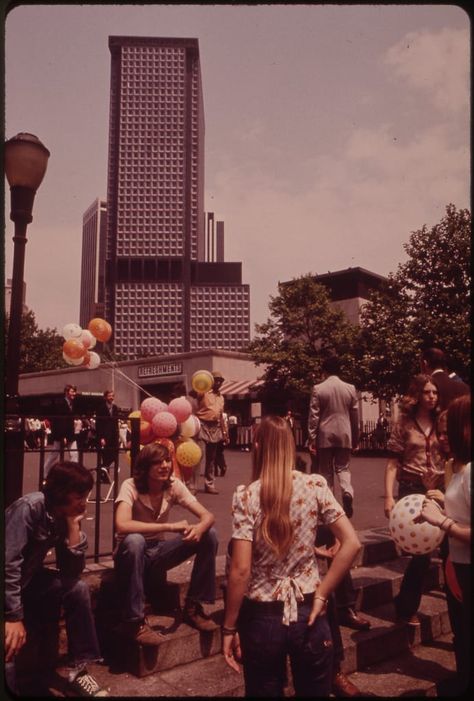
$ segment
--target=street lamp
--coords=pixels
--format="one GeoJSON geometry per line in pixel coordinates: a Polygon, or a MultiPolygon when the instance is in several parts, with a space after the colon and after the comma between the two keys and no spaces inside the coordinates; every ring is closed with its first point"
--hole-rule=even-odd
{"type": "MultiPolygon", "coordinates": [[[[24,268],[27,226],[32,220],[32,211],[35,194],[43,179],[50,153],[36,136],[26,133],[20,133],[5,142],[4,153],[5,173],[11,190],[11,210],[10,217],[15,225],[13,240],[14,244],[14,253],[6,363],[6,410],[16,414],[19,379],[21,328],[23,300],[24,268]]],[[[21,496],[23,473],[23,445],[14,447],[8,440],[13,450],[10,454],[6,472],[6,498],[7,502],[21,496]]]]}

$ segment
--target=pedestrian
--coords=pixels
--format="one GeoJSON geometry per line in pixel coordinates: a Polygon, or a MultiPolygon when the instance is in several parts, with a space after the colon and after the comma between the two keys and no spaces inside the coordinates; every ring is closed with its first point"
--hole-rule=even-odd
{"type": "Polygon", "coordinates": [[[78,461],[79,457],[77,444],[75,436],[74,418],[76,411],[76,404],[77,386],[70,384],[66,384],[64,388],[64,396],[54,408],[55,415],[51,417],[51,435],[53,447],[49,454],[44,466],[44,473],[46,477],[51,468],[61,457],[61,450],[67,449],[70,461],[78,461]]]}
{"type": "Polygon", "coordinates": [[[237,444],[238,419],[238,418],[233,412],[228,418],[229,440],[229,445],[230,449],[234,450],[236,448],[237,444]]]}
{"type": "MultiPolygon", "coordinates": [[[[229,441],[223,438],[217,445],[215,464],[216,466],[216,475],[224,476],[227,470],[227,466],[225,454],[225,448],[229,441]]],[[[229,436],[229,429],[228,418],[227,414],[223,411],[222,416],[223,436],[229,436]]]]}
{"type": "Polygon", "coordinates": [[[217,626],[204,612],[202,603],[214,603],[216,571],[215,560],[218,545],[216,533],[213,527],[214,517],[189,491],[181,481],[173,476],[171,455],[167,446],[152,442],[142,449],[136,459],[132,477],[122,483],[116,502],[115,520],[117,544],[114,554],[114,563],[122,605],[124,627],[129,637],[136,642],[147,645],[159,645],[164,637],[149,626],[144,616],[145,592],[152,587],[155,580],[162,582],[167,570],[196,555],[183,612],[183,621],[201,631],[213,631],[217,626]],[[191,525],[187,520],[169,521],[170,510],[177,503],[199,519],[197,523],[191,525]],[[164,538],[168,534],[175,534],[170,538],[164,538]]]}
{"type": "MultiPolygon", "coordinates": [[[[443,484],[443,463],[436,431],[436,423],[438,411],[438,391],[429,375],[418,374],[411,381],[407,392],[400,404],[400,417],[393,427],[387,448],[390,454],[385,473],[385,491],[384,512],[388,519],[395,504],[394,493],[395,481],[398,481],[398,500],[410,494],[425,494],[427,490],[424,480],[427,476],[437,472],[436,487],[443,484]]],[[[430,567],[430,554],[412,556],[404,574],[399,593],[394,599],[396,617],[397,621],[413,626],[419,626],[420,622],[417,613],[420,604],[424,580],[430,567]]]]}
{"type": "Polygon", "coordinates": [[[49,685],[58,661],[57,634],[60,612],[63,606],[66,625],[70,670],[68,681],[71,690],[75,695],[95,697],[108,695],[87,671],[87,664],[101,659],[91,607],[89,588],[80,576],[85,564],[86,534],[80,529],[86,510],[86,499],[93,485],[92,474],[84,467],[74,462],[62,462],[52,467],[49,471],[42,491],[26,494],[9,506],[5,514],[5,654],[7,683],[12,693],[36,697],[50,694],[49,685]],[[33,665],[31,689],[22,690],[16,663],[24,656],[33,665]],[[58,571],[44,567],[44,560],[49,550],[55,546],[58,571]],[[37,658],[32,652],[32,644],[37,643],[37,658]]]}
{"type": "Polygon", "coordinates": [[[296,696],[311,698],[329,696],[331,691],[333,648],[326,612],[328,596],[350,567],[360,547],[357,537],[341,506],[337,503],[324,477],[294,470],[296,454],[294,439],[287,422],[282,417],[266,416],[257,428],[253,456],[252,483],[247,487],[240,485],[233,496],[233,521],[232,550],[222,636],[225,662],[239,672],[238,660],[242,659],[246,697],[282,697],[286,679],[286,655],[290,656],[296,696]],[[341,543],[331,568],[324,580],[320,581],[314,548],[318,519],[327,524],[341,543]]]}
{"type": "MultiPolygon", "coordinates": [[[[323,381],[312,388],[308,424],[308,444],[312,459],[311,471],[323,475],[327,481],[330,488],[334,491],[334,477],[337,476],[342,494],[342,502],[345,513],[350,519],[353,514],[353,501],[354,493],[349,466],[352,451],[357,450],[359,438],[358,403],[357,394],[354,385],[342,381],[338,376],[340,372],[340,362],[338,356],[330,356],[322,362],[323,381]]],[[[356,630],[366,630],[370,628],[370,621],[359,614],[356,610],[356,593],[350,572],[338,584],[335,595],[337,604],[339,623],[356,630]]]]}
{"type": "Polygon", "coordinates": [[[100,478],[102,482],[111,483],[109,468],[112,463],[117,463],[118,459],[119,438],[118,407],[114,402],[115,394],[113,390],[109,389],[104,391],[103,395],[103,399],[98,405],[96,411],[96,437],[99,453],[100,478]]]}
{"type": "Polygon", "coordinates": [[[446,490],[444,501],[444,514],[433,499],[426,498],[423,504],[421,519],[439,527],[447,533],[449,541],[449,552],[461,593],[462,606],[456,610],[456,620],[452,622],[452,629],[456,632],[454,640],[457,674],[457,679],[454,685],[453,694],[461,696],[466,693],[470,681],[471,615],[471,440],[471,395],[463,395],[450,403],[447,414],[447,426],[448,440],[453,459],[453,474],[446,490]]]}
{"type": "Polygon", "coordinates": [[[447,409],[451,401],[459,396],[469,394],[470,390],[469,386],[460,379],[450,378],[447,368],[448,363],[444,351],[439,348],[432,347],[422,351],[420,359],[420,367],[422,373],[430,375],[432,381],[437,387],[439,397],[438,406],[440,411],[447,409]]]}
{"type": "Polygon", "coordinates": [[[219,493],[215,486],[216,464],[216,457],[219,442],[223,441],[227,444],[228,438],[222,416],[224,411],[224,398],[220,391],[220,388],[224,380],[222,373],[218,371],[212,372],[213,380],[213,386],[207,393],[197,393],[197,408],[195,413],[200,422],[201,426],[199,435],[205,446],[205,489],[206,493],[216,495],[219,493]]]}

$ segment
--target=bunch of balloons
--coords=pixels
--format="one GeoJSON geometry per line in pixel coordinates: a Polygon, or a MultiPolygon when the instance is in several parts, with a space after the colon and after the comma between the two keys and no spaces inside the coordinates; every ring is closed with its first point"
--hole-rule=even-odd
{"type": "Polygon", "coordinates": [[[65,325],[62,331],[62,335],[65,340],[62,351],[63,359],[68,365],[77,366],[82,366],[88,369],[96,369],[100,364],[101,360],[99,355],[91,349],[95,347],[97,341],[106,342],[109,340],[112,334],[112,327],[108,322],[100,318],[94,318],[89,322],[87,330],[75,323],[70,323],[65,325]]]}
{"type": "Polygon", "coordinates": [[[155,397],[149,397],[143,400],[139,410],[131,412],[128,418],[140,418],[140,444],[144,445],[153,442],[161,442],[165,439],[170,439],[175,447],[175,457],[183,475],[200,462],[202,452],[199,446],[193,439],[200,431],[200,420],[192,414],[192,405],[183,395],[172,400],[167,404],[155,397]]]}

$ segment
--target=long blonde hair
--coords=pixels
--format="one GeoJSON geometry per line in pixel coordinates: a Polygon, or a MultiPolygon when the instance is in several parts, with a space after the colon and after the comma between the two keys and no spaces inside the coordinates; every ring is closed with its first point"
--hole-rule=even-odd
{"type": "Polygon", "coordinates": [[[253,465],[252,480],[260,479],[260,501],[263,517],[260,527],[260,534],[264,540],[274,551],[281,559],[287,553],[291,543],[293,534],[293,529],[290,519],[290,503],[292,492],[292,471],[295,466],[296,451],[293,435],[287,421],[279,416],[266,416],[257,427],[253,452],[253,465]]]}

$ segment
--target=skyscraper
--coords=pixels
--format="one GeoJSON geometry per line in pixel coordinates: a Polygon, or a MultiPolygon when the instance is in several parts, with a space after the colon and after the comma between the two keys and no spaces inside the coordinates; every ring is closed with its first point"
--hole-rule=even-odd
{"type": "Polygon", "coordinates": [[[105,200],[97,199],[88,207],[83,216],[81,274],[79,322],[82,328],[87,328],[88,322],[95,316],[103,317],[104,313],[104,280],[106,221],[107,208],[105,200]]]}
{"type": "Polygon", "coordinates": [[[204,116],[198,43],[197,39],[132,37],[111,36],[108,41],[111,54],[111,83],[107,210],[107,236],[105,274],[105,315],[114,328],[113,344],[116,353],[129,358],[159,353],[172,353],[214,347],[237,350],[249,340],[249,288],[241,283],[241,263],[205,262],[204,169],[204,116]]]}

